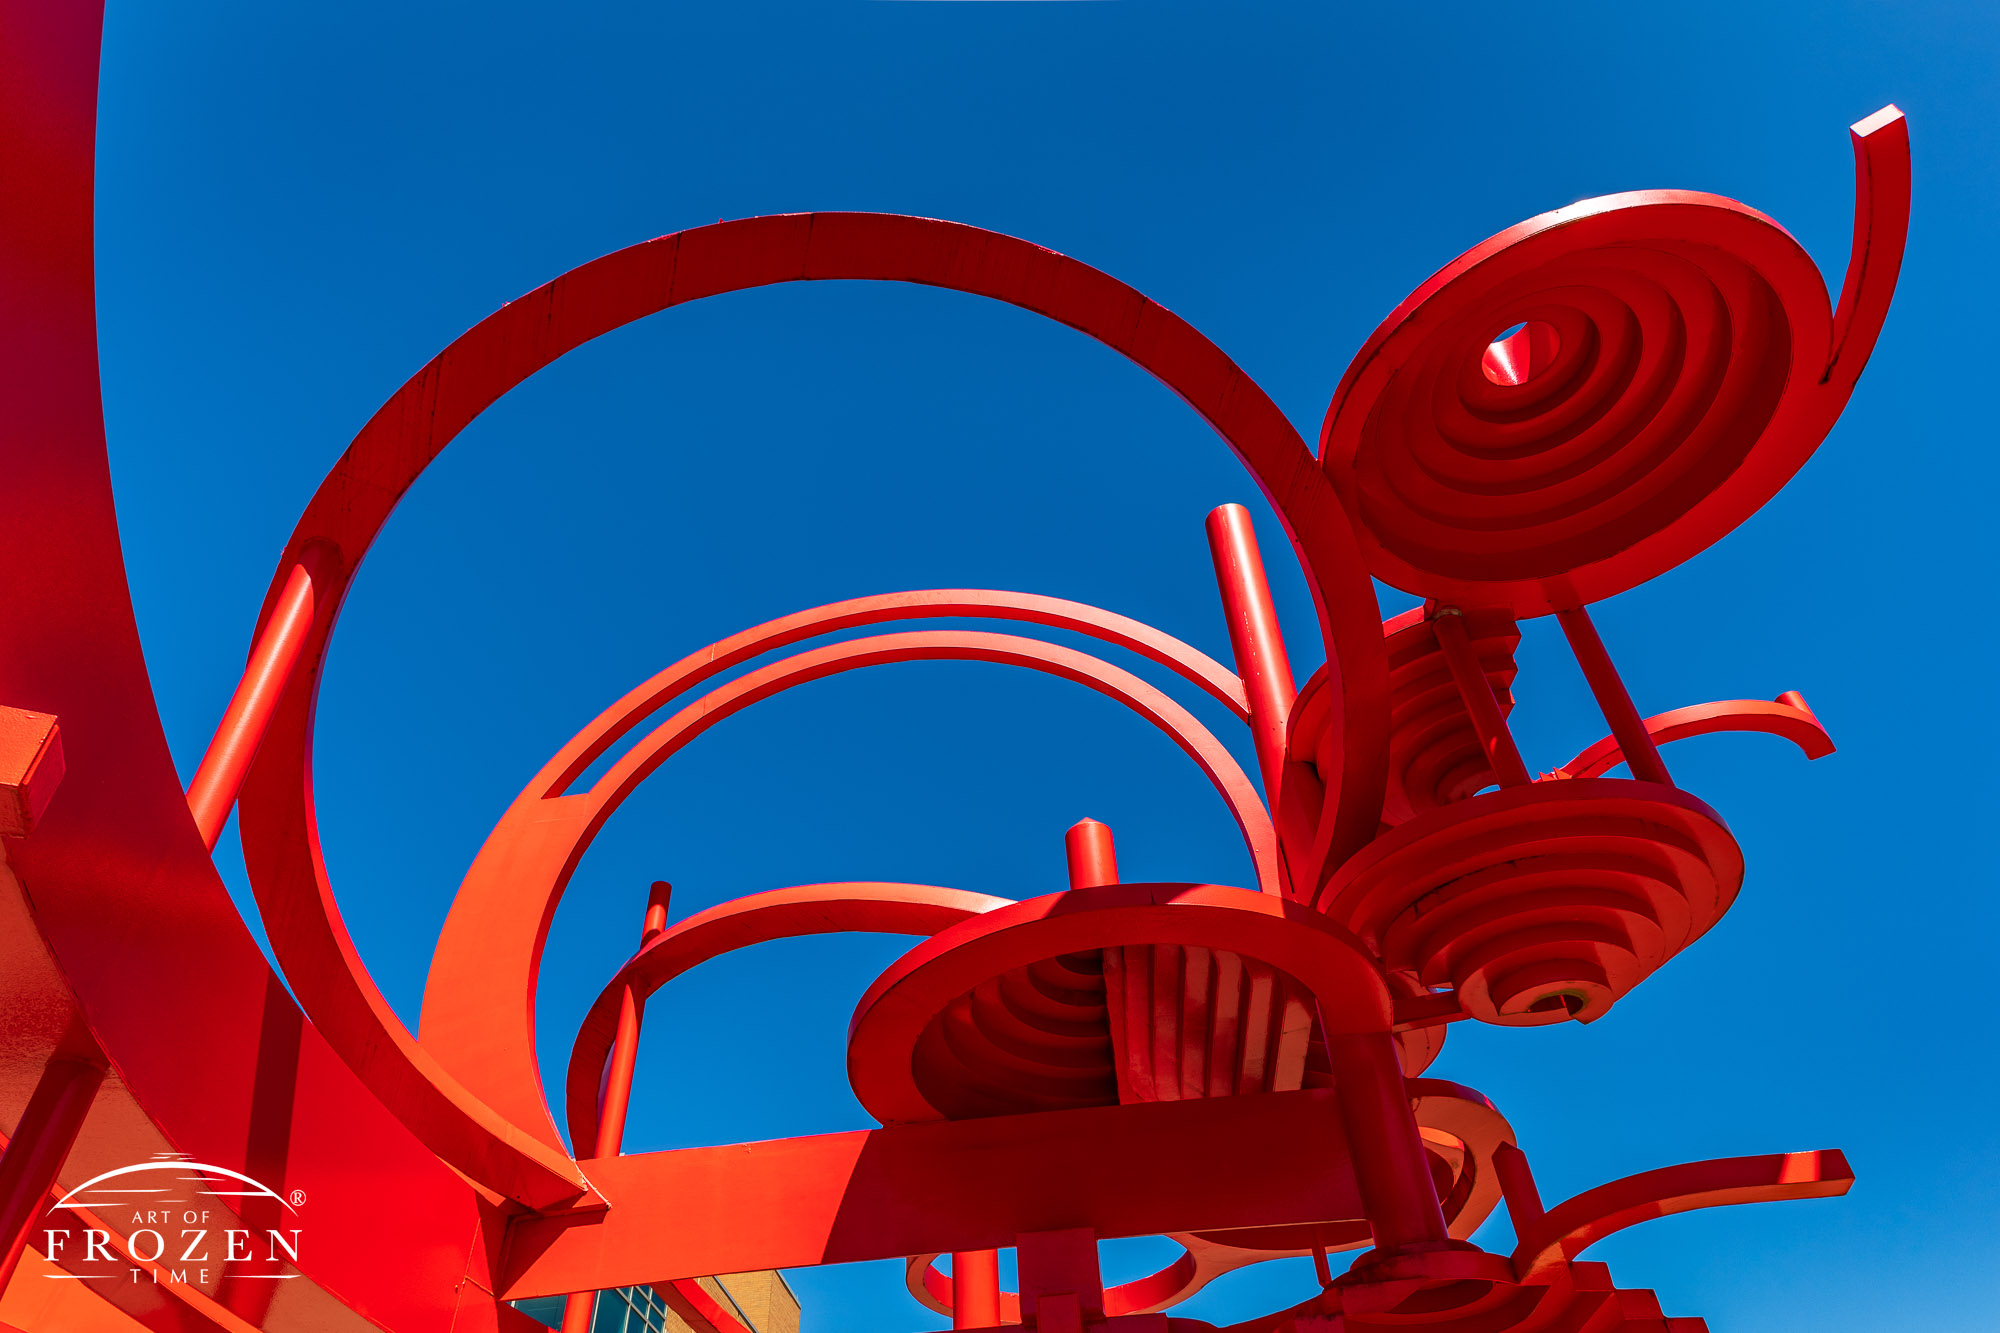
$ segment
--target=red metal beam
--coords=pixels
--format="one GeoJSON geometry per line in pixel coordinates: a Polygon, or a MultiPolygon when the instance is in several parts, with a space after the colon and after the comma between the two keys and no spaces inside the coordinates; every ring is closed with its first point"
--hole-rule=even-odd
{"type": "Polygon", "coordinates": [[[1363,1210],[1333,1093],[1314,1090],[887,1127],[875,1130],[590,1160],[583,1166],[611,1209],[522,1218],[511,1229],[500,1291],[507,1299],[664,1282],[707,1274],[1008,1247],[1022,1233],[1063,1229],[1085,1218],[1101,1238],[1355,1219],[1363,1210]]]}
{"type": "Polygon", "coordinates": [[[103,1066],[78,1060],[60,1059],[48,1062],[14,1134],[0,1153],[0,1290],[4,1290],[19,1263],[31,1227],[39,1220],[58,1173],[71,1149],[105,1075],[103,1066]]]}

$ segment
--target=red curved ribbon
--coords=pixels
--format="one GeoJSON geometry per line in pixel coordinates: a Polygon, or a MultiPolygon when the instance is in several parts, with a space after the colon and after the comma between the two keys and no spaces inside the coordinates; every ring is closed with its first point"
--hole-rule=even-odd
{"type": "MultiPolygon", "coordinates": [[[[1759,732],[1778,736],[1796,744],[1810,761],[1832,753],[1836,749],[1827,731],[1796,691],[1788,691],[1775,701],[1729,700],[1687,707],[1646,718],[1645,727],[1657,744],[1691,737],[1726,732],[1759,732]]],[[[1549,777],[1588,778],[1600,776],[1625,760],[1616,738],[1606,737],[1590,746],[1549,777]]]]}

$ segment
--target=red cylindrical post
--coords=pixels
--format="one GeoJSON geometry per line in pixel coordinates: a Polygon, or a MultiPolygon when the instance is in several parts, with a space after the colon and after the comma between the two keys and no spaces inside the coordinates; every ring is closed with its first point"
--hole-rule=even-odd
{"type": "Polygon", "coordinates": [[[1323,1290],[1331,1290],[1335,1284],[1331,1271],[1327,1248],[1316,1227],[1313,1234],[1313,1248],[1312,1253],[1317,1281],[1323,1290]]]}
{"type": "MultiPolygon", "coordinates": [[[[618,1025],[607,1063],[600,1097],[597,1147],[599,1156],[617,1155],[620,1151],[635,1071],[644,1001],[628,986],[621,995],[618,1025]]],[[[641,934],[641,948],[665,929],[670,903],[671,885],[661,880],[652,884],[641,934]]]]}
{"type": "MultiPolygon", "coordinates": [[[[596,1156],[619,1156],[629,1106],[643,1015],[643,1001],[629,985],[622,990],[620,1014],[600,1093],[596,1156]]],[[[652,883],[641,932],[641,948],[666,929],[672,886],[663,880],[652,883]]],[[[588,1333],[596,1292],[573,1293],[566,1299],[561,1333],[588,1333]]]]}
{"type": "Polygon", "coordinates": [[[953,1252],[952,1261],[953,1329],[991,1328],[1001,1324],[998,1250],[953,1252]]]}
{"type": "Polygon", "coordinates": [[[650,887],[648,905],[642,926],[641,943],[642,948],[651,942],[653,938],[665,930],[669,912],[672,888],[670,883],[663,881],[654,881],[650,887]]]}
{"type": "Polygon", "coordinates": [[[1086,818],[1070,828],[1064,837],[1070,887],[1076,889],[1114,884],[1119,882],[1114,839],[1110,828],[1097,820],[1086,818]]]}
{"type": "Polygon", "coordinates": [[[559,1333],[588,1333],[595,1305],[596,1292],[571,1293],[566,1299],[559,1333]]]}
{"type": "Polygon", "coordinates": [[[324,558],[322,546],[310,544],[302,551],[251,654],[250,660],[188,791],[189,807],[206,846],[212,852],[233,808],[245,776],[293,672],[317,614],[315,580],[324,558]]]}
{"type": "Polygon", "coordinates": [[[1466,630],[1461,612],[1455,608],[1439,607],[1430,620],[1448,666],[1495,777],[1502,786],[1528,785],[1531,779],[1514,740],[1490,681],[1466,630]]]}
{"type": "Polygon", "coordinates": [[[1242,505],[1226,504],[1209,513],[1206,527],[1234,655],[1249,707],[1250,725],[1266,795],[1275,810],[1284,769],[1288,718],[1297,692],[1249,512],[1242,505]]]}
{"type": "Polygon", "coordinates": [[[628,1111],[635,1068],[643,1005],[632,986],[622,988],[617,1028],[607,1063],[599,1104],[597,1156],[619,1155],[628,1111]]]}
{"type": "Polygon", "coordinates": [[[1327,1042],[1335,1095],[1338,1100],[1364,1208],[1378,1250],[1449,1239],[1447,1229],[1392,1037],[1386,1033],[1329,1035],[1327,1042]]]}
{"type": "Polygon", "coordinates": [[[48,1062],[11,1139],[0,1156],[0,1291],[4,1291],[18,1266],[33,1226],[41,1217],[50,1192],[106,1073],[103,1068],[83,1060],[59,1059],[48,1062]]]}
{"type": "MultiPolygon", "coordinates": [[[[623,989],[618,1025],[607,1062],[599,1103],[599,1123],[596,1143],[598,1156],[619,1155],[630,1101],[645,1001],[629,986],[623,989]]],[[[657,880],[650,886],[648,904],[642,923],[641,949],[665,929],[671,898],[671,883],[657,880]]]]}
{"type": "Polygon", "coordinates": [[[1672,780],[1655,744],[1607,652],[1587,610],[1581,606],[1557,612],[1557,618],[1624,759],[1636,779],[1672,786],[1672,780]]]}
{"type": "MultiPolygon", "coordinates": [[[[1099,950],[1109,1023],[1112,1038],[1114,1071],[1120,1102],[1149,1098],[1154,1083],[1150,1057],[1151,1027],[1146,1018],[1149,1009],[1150,945],[1125,946],[1113,944],[1099,950]],[[1128,970],[1128,958],[1135,966],[1128,970]]],[[[1118,884],[1120,879],[1112,830],[1094,819],[1084,819],[1066,832],[1065,847],[1070,888],[1076,890],[1118,884]]]]}

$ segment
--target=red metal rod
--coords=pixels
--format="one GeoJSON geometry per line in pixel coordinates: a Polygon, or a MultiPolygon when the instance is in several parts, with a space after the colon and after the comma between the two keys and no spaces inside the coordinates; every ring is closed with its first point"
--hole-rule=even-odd
{"type": "Polygon", "coordinates": [[[1672,786],[1673,782],[1655,744],[1607,652],[1586,608],[1580,606],[1557,612],[1557,618],[1625,760],[1636,779],[1672,786]]]}
{"type": "MultiPolygon", "coordinates": [[[[618,1025],[607,1064],[600,1100],[597,1151],[598,1156],[616,1155],[621,1149],[636,1064],[644,1000],[633,988],[623,987],[618,1025]]],[[[642,948],[665,929],[671,897],[671,885],[663,880],[652,883],[641,935],[642,948]]]]}
{"type": "Polygon", "coordinates": [[[672,885],[664,881],[654,881],[650,887],[648,905],[642,926],[641,947],[645,947],[656,936],[665,931],[670,907],[672,885]]]}
{"type": "Polygon", "coordinates": [[[316,616],[315,580],[323,560],[323,547],[311,544],[300,553],[268,622],[253,649],[250,660],[187,793],[189,807],[208,850],[213,850],[238,796],[239,790],[297,663],[316,616]]]}
{"type": "Polygon", "coordinates": [[[953,1329],[997,1327],[1001,1322],[998,1250],[953,1252],[952,1259],[953,1329]]]}
{"type": "MultiPolygon", "coordinates": [[[[1115,1073],[1121,1102],[1138,1097],[1137,1087],[1151,1087],[1152,1074],[1143,1054],[1149,1040],[1145,1023],[1134,1012],[1134,997],[1128,995],[1127,952],[1136,952],[1143,966],[1146,945],[1131,951],[1120,945],[1100,950],[1109,1025],[1112,1029],[1115,1073]]],[[[1119,883],[1119,874],[1112,831],[1099,821],[1087,818],[1068,829],[1064,840],[1070,889],[1079,890],[1119,883]]],[[[1138,999],[1140,1014],[1149,1001],[1138,999]]]]}
{"type": "MultiPolygon", "coordinates": [[[[630,985],[622,988],[618,1027],[607,1063],[600,1099],[596,1151],[598,1157],[619,1155],[631,1096],[645,1000],[630,985]]],[[[642,926],[641,948],[665,930],[671,897],[671,884],[658,880],[651,885],[648,904],[642,926]]],[[[578,1292],[566,1297],[561,1333],[587,1333],[594,1306],[596,1292],[578,1292]]]]}
{"type": "Polygon", "coordinates": [[[0,1292],[5,1290],[20,1262],[31,1228],[42,1217],[49,1194],[106,1073],[94,1064],[76,1060],[52,1060],[46,1065],[13,1136],[0,1156],[0,1292]]]}
{"type": "Polygon", "coordinates": [[[1096,820],[1086,818],[1070,828],[1064,837],[1070,887],[1076,889],[1119,883],[1114,837],[1108,826],[1096,820]]]}
{"type": "Polygon", "coordinates": [[[1441,649],[1495,777],[1503,787],[1527,785],[1531,780],[1487,675],[1472,644],[1461,614],[1456,608],[1442,607],[1435,610],[1431,621],[1441,649]]]}
{"type": "Polygon", "coordinates": [[[1275,814],[1285,761],[1287,723],[1297,692],[1249,513],[1242,505],[1226,504],[1210,512],[1206,526],[1234,656],[1249,707],[1251,729],[1267,800],[1275,814]]]}
{"type": "Polygon", "coordinates": [[[1377,1249],[1385,1251],[1404,1245],[1448,1239],[1448,1233],[1393,1040],[1388,1033],[1328,1035],[1328,1050],[1334,1086],[1350,1144],[1357,1181],[1377,1249]]]}
{"type": "Polygon", "coordinates": [[[619,1153],[628,1112],[644,1001],[631,986],[622,989],[618,1026],[607,1065],[604,1086],[600,1102],[597,1155],[610,1156],[619,1153]]]}

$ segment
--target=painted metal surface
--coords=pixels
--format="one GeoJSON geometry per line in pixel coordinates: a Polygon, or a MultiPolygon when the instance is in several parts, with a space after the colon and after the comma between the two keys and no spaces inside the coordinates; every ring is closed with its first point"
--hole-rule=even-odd
{"type": "MultiPolygon", "coordinates": [[[[1724,918],[1745,868],[1722,817],[1673,783],[1660,744],[1728,729],[1775,733],[1817,758],[1833,745],[1800,694],[1639,714],[1586,610],[1724,538],[1791,478],[1840,414],[1883,325],[1908,225],[1908,134],[1893,107],[1857,124],[1855,240],[1839,302],[1777,224],[1732,200],[1669,190],[1589,200],[1507,230],[1441,269],[1375,331],[1337,386],[1316,457],[1263,391],[1195,329],[1109,275],[1024,241],[944,221],[853,212],[744,219],[646,241],[582,266],[493,313],[422,368],[365,426],[307,507],[278,563],[238,689],[189,791],[180,791],[152,701],[117,542],[96,377],[89,208],[99,15],[91,8],[0,0],[0,164],[17,195],[0,220],[0,404],[9,418],[0,517],[0,996],[19,1020],[0,1061],[0,1281],[49,1227],[96,1224],[62,1189],[128,1161],[187,1158],[260,1187],[216,1206],[251,1231],[312,1196],[315,1240],[261,1287],[228,1268],[102,1304],[149,1329],[522,1330],[510,1299],[650,1284],[697,1327],[736,1333],[739,1321],[696,1280],[720,1272],[901,1257],[913,1295],[958,1327],[1167,1332],[1166,1311],[1226,1271],[1281,1256],[1314,1255],[1321,1288],[1233,1329],[1693,1329],[1578,1255],[1611,1231],[1688,1208],[1842,1193],[1853,1178],[1838,1152],[1787,1153],[1663,1167],[1545,1207],[1513,1127],[1477,1092],[1424,1076],[1454,1020],[1516,1026],[1595,1020],[1724,918]],[[1297,689],[1247,511],[1218,508],[1207,529],[1236,670],[1114,612],[1027,594],[946,589],[863,598],[779,619],[698,651],[630,691],[556,754],[501,817],[462,885],[434,959],[419,1037],[390,1011],[346,932],[315,832],[311,742],[322,664],[354,575],[403,494],[480,411],[590,338],[690,301],[787,281],[913,281],[1000,299],[1083,331],[1148,370],[1213,426],[1265,491],[1312,591],[1328,666],[1297,689]],[[562,1125],[541,1092],[532,1015],[543,939],[576,860],[633,791],[706,728],[791,686],[845,670],[938,659],[1003,662],[1078,682],[1147,717],[1208,776],[1244,833],[1254,885],[1122,884],[1110,830],[1088,819],[1069,831],[1070,889],[1019,902],[919,884],[845,883],[777,888],[671,922],[664,885],[650,899],[637,952],[611,978],[574,1039],[562,1125]],[[621,1156],[645,999],[691,967],[761,941],[841,930],[923,937],[859,997],[850,1031],[849,1081],[878,1130],[621,1156]],[[1536,777],[1509,728],[1520,618],[1557,615],[1611,735],[1536,777]],[[1019,634],[901,626],[945,617],[1075,633],[1164,667],[1244,723],[1260,783],[1168,693],[1089,653],[1019,634]],[[264,962],[208,859],[232,809],[282,981],[264,962]],[[1105,1288],[1098,1239],[1171,1235],[1182,1255],[1155,1275],[1105,1288]],[[1486,1253],[1467,1238],[1504,1198],[1520,1239],[1511,1255],[1486,1253]],[[1430,599],[1382,624],[1371,577],[1430,599]],[[1000,1289],[996,1252],[1017,1251],[1019,1289],[1000,1289]],[[895,621],[896,630],[812,646],[811,640],[895,621]],[[644,726],[601,777],[584,775],[644,726]]],[[[32,1276],[89,1262],[50,1241],[32,1276]]]]}

